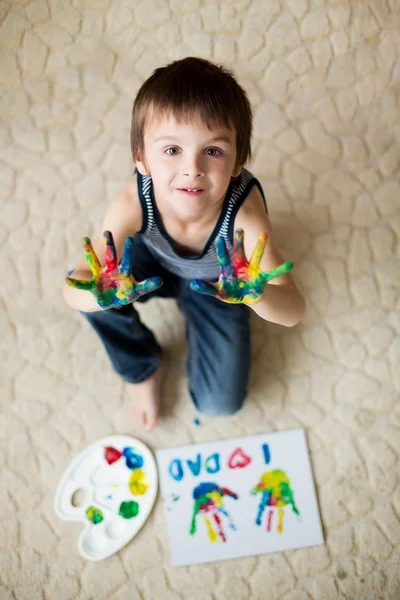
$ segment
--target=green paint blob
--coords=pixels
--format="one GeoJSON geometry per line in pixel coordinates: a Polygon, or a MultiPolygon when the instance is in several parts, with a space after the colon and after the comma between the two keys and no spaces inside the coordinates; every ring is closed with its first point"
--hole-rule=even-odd
{"type": "Polygon", "coordinates": [[[119,515],[126,519],[129,519],[134,517],[138,515],[139,511],[139,506],[137,502],[133,501],[125,501],[127,502],[122,502],[119,508],[119,515]]]}
{"type": "Polygon", "coordinates": [[[102,511],[92,506],[90,506],[86,511],[86,513],[90,521],[91,521],[95,524],[101,523],[104,519],[102,511]]]}

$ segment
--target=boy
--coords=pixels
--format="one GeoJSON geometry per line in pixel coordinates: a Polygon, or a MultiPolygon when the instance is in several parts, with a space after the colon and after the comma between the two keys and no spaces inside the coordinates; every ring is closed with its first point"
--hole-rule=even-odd
{"type": "Polygon", "coordinates": [[[274,241],[261,184],[243,166],[251,156],[252,111],[246,94],[228,70],[202,59],[189,57],[157,69],[139,90],[133,106],[131,133],[131,146],[136,173],[117,195],[107,210],[103,223],[104,241],[99,235],[92,245],[87,237],[83,242],[86,254],[64,286],[63,293],[68,304],[83,313],[99,335],[116,370],[126,381],[133,399],[132,417],[150,430],[156,424],[159,406],[162,351],[151,331],[142,324],[132,301],[144,302],[153,296],[176,298],[185,319],[188,342],[188,374],[190,394],[198,410],[209,415],[229,415],[240,409],[245,397],[250,367],[249,307],[265,320],[288,326],[298,324],[306,305],[286,267],[278,271],[285,273],[266,284],[265,272],[280,266],[283,259],[274,241]],[[255,248],[250,266],[243,252],[248,257],[255,248]],[[228,264],[235,259],[234,269],[228,264]]]}

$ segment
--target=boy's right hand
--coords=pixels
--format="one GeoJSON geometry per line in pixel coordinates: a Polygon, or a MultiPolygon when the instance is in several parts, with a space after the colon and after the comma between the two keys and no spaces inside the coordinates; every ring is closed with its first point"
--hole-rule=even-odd
{"type": "Polygon", "coordinates": [[[94,295],[99,306],[104,309],[119,307],[134,302],[137,298],[153,291],[163,284],[161,277],[153,277],[137,283],[131,274],[133,261],[133,237],[126,237],[122,258],[118,266],[115,247],[111,231],[104,231],[104,242],[106,246],[105,255],[105,267],[101,267],[100,263],[89,238],[85,237],[82,241],[86,259],[93,274],[92,280],[87,281],[66,277],[66,283],[72,287],[82,290],[90,291],[94,295]]]}

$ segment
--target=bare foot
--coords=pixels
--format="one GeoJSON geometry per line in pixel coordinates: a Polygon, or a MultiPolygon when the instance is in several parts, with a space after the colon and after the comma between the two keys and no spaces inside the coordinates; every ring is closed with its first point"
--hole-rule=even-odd
{"type": "Polygon", "coordinates": [[[132,400],[131,410],[130,410],[133,421],[140,425],[146,427],[149,431],[153,429],[157,422],[159,411],[161,392],[162,375],[165,367],[165,357],[162,356],[161,362],[157,369],[150,378],[140,383],[136,384],[127,383],[127,390],[132,400]]]}

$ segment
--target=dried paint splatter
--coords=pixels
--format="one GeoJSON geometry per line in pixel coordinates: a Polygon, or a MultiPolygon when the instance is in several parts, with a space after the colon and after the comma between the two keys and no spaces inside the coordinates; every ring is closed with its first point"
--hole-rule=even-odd
{"type": "Polygon", "coordinates": [[[233,530],[237,529],[230,515],[223,505],[223,496],[228,496],[238,500],[238,495],[227,488],[220,488],[217,484],[210,482],[203,482],[196,487],[193,491],[194,506],[191,526],[189,532],[191,536],[197,532],[196,519],[199,514],[203,516],[206,524],[209,540],[214,543],[220,540],[226,542],[226,536],[224,532],[220,515],[224,515],[228,519],[229,527],[233,530]]]}
{"type": "Polygon", "coordinates": [[[272,526],[273,512],[277,509],[278,519],[277,529],[278,533],[283,533],[283,527],[284,513],[283,506],[290,505],[294,513],[299,516],[300,514],[294,500],[293,492],[290,485],[290,480],[284,471],[278,470],[273,470],[263,473],[258,484],[251,490],[251,494],[255,495],[261,493],[261,498],[256,519],[256,523],[259,527],[262,523],[262,517],[267,507],[272,507],[268,509],[266,530],[270,533],[272,526]]]}

